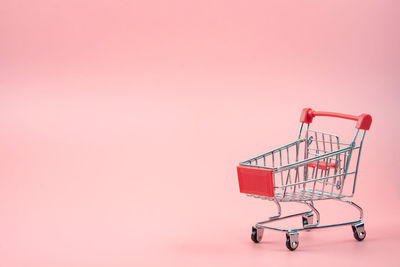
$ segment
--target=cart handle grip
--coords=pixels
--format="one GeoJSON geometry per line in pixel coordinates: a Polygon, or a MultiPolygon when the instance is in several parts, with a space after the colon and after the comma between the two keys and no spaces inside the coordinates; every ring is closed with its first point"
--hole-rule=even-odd
{"type": "Polygon", "coordinates": [[[352,115],[333,112],[319,111],[312,110],[311,108],[304,108],[301,113],[300,122],[308,124],[312,123],[314,117],[321,116],[335,117],[345,119],[357,121],[356,128],[359,129],[365,130],[369,130],[372,122],[372,116],[364,113],[358,116],[352,115]]]}

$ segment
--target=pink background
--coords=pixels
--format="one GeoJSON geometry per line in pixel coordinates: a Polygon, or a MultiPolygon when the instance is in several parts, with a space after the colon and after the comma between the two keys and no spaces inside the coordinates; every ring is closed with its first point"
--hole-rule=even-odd
{"type": "MultiPolygon", "coordinates": [[[[325,262],[329,265],[398,265],[400,182],[398,178],[400,54],[400,1],[224,1],[220,0],[204,1],[80,1],[14,1],[1,0],[0,8],[0,266],[246,266],[259,264],[273,266],[301,266],[325,262]],[[372,128],[366,138],[354,201],[365,207],[367,238],[362,242],[354,241],[350,227],[300,233],[300,246],[293,254],[286,249],[284,234],[265,230],[263,243],[255,245],[250,240],[250,226],[275,212],[272,203],[248,198],[239,193],[235,168],[238,162],[295,139],[301,109],[307,106],[316,109],[354,114],[369,113],[373,115],[372,128]]],[[[356,217],[352,210],[321,202],[322,223],[356,217]]],[[[347,123],[350,132],[354,130],[353,123],[347,123]]]]}

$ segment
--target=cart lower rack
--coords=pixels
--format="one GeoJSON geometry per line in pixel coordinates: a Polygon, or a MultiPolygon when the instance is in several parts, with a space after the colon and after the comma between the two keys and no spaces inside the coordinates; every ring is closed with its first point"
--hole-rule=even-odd
{"type": "Polygon", "coordinates": [[[306,107],[302,112],[300,119],[301,123],[298,140],[248,160],[241,162],[237,168],[240,192],[256,198],[271,200],[277,205],[278,211],[277,215],[270,217],[268,220],[256,223],[252,228],[251,239],[256,243],[261,241],[264,229],[268,229],[286,232],[286,245],[289,250],[294,250],[299,246],[298,231],[347,225],[351,225],[355,239],[361,241],[367,236],[364,228],[362,208],[353,202],[343,198],[350,198],[354,195],[357,175],[362,146],[366,132],[370,127],[373,118],[367,114],[362,114],[358,116],[330,112],[316,111],[306,107]],[[351,205],[358,210],[360,214],[359,218],[353,221],[327,225],[320,225],[320,214],[314,205],[314,201],[332,199],[351,205]],[[342,143],[338,135],[310,129],[310,125],[316,116],[329,116],[357,121],[356,126],[357,130],[351,143],[342,143]],[[268,226],[265,224],[288,218],[301,215],[303,227],[294,229],[286,229],[268,226]],[[310,208],[306,211],[285,216],[281,215],[281,202],[299,202],[310,208]]]}

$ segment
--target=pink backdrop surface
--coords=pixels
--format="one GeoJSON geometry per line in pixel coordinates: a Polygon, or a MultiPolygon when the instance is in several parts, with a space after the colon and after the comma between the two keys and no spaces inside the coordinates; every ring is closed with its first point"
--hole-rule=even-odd
{"type": "MultiPolygon", "coordinates": [[[[263,265],[276,266],[345,265],[398,266],[400,183],[398,175],[400,74],[400,6],[398,1],[196,1],[55,1],[2,1],[0,8],[0,266],[236,266],[263,265]],[[366,137],[354,200],[364,208],[367,237],[363,242],[354,241],[350,227],[300,233],[300,248],[290,253],[284,245],[284,234],[265,230],[263,243],[253,244],[250,238],[250,225],[275,213],[273,203],[249,198],[239,193],[236,172],[238,162],[293,140],[297,137],[300,112],[303,107],[354,114],[369,113],[373,116],[372,128],[366,137]]],[[[319,204],[323,223],[358,216],[350,210],[328,202],[319,204]]],[[[354,130],[353,123],[348,123],[349,132],[354,130]]],[[[326,119],[333,125],[338,121],[326,119]]]]}

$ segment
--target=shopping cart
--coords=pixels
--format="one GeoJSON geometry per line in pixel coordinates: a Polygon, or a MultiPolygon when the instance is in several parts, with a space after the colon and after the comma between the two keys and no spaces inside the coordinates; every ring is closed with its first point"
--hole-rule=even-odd
{"type": "Polygon", "coordinates": [[[286,232],[286,245],[289,250],[294,250],[299,246],[298,231],[347,225],[351,225],[355,239],[361,241],[366,237],[366,233],[363,221],[363,209],[353,202],[342,198],[351,198],[354,194],[361,150],[366,131],[370,128],[372,117],[368,114],[362,114],[358,116],[330,112],[316,111],[306,107],[301,114],[300,120],[301,124],[298,139],[293,142],[240,163],[237,168],[240,192],[256,198],[271,200],[277,205],[278,213],[267,220],[256,223],[252,228],[251,238],[256,244],[261,241],[264,229],[268,229],[286,232]],[[314,201],[333,199],[349,204],[359,210],[360,216],[359,220],[326,225],[320,225],[320,214],[314,205],[314,201]],[[323,132],[310,129],[310,125],[316,116],[328,116],[357,121],[356,126],[357,130],[351,143],[341,142],[338,135],[323,132]],[[267,223],[289,218],[296,216],[302,216],[302,228],[288,229],[266,226],[267,223]],[[281,216],[281,202],[296,202],[305,204],[309,207],[308,211],[281,216]],[[356,159],[351,161],[351,157],[356,159]],[[312,222],[316,216],[316,221],[312,222]]]}

